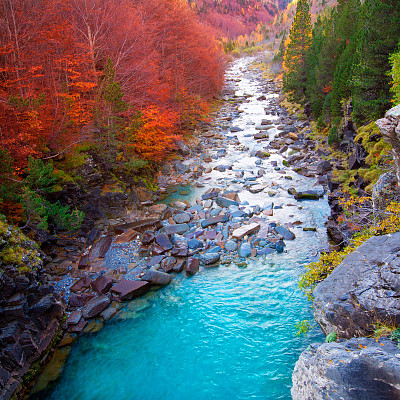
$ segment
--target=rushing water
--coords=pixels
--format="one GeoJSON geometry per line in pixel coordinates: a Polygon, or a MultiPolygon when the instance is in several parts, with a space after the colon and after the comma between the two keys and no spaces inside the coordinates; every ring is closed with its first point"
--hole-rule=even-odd
{"type": "MultiPolygon", "coordinates": [[[[307,226],[318,227],[317,232],[303,232],[302,228],[294,228],[297,239],[287,243],[287,252],[250,260],[246,269],[231,265],[202,271],[189,279],[181,275],[176,276],[168,287],[131,302],[119,318],[109,323],[98,333],[81,338],[74,347],[59,379],[46,392],[38,393],[37,398],[52,400],[141,400],[220,400],[261,399],[265,400],[290,399],[291,373],[299,354],[310,342],[323,339],[320,331],[315,327],[306,338],[296,336],[295,324],[300,320],[312,318],[309,303],[297,286],[304,264],[313,260],[320,249],[326,246],[326,237],[323,226],[329,211],[326,201],[296,203],[287,193],[287,187],[291,186],[312,188],[314,181],[291,172],[293,182],[284,179],[271,168],[266,166],[265,182],[278,182],[273,188],[279,192],[272,200],[283,208],[276,211],[273,219],[282,223],[300,220],[307,226]]],[[[252,60],[245,59],[236,61],[229,72],[230,76],[243,78],[236,84],[237,94],[250,93],[254,97],[240,107],[245,111],[232,123],[245,129],[237,135],[241,143],[254,147],[255,140],[248,134],[255,132],[251,122],[259,123],[265,116],[264,105],[254,99],[262,92],[262,82],[245,72],[252,60]]],[[[206,185],[239,188],[241,184],[229,175],[240,169],[249,175],[254,169],[255,158],[237,150],[233,145],[227,145],[228,154],[221,163],[234,163],[234,170],[224,174],[214,171],[202,182],[206,185]]],[[[266,199],[264,194],[253,195],[244,190],[239,196],[251,204],[262,204],[266,199]]],[[[270,158],[282,162],[281,156],[275,155],[270,158]]],[[[199,194],[195,189],[189,196],[194,197],[199,194]]]]}

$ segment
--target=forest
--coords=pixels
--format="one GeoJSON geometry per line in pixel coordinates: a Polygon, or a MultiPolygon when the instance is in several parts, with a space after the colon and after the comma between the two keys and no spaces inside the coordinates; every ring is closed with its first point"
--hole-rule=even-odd
{"type": "Polygon", "coordinates": [[[7,215],[20,214],[32,207],[44,214],[49,206],[39,194],[38,189],[48,190],[57,180],[51,165],[52,161],[72,151],[76,153],[83,146],[94,148],[111,163],[134,171],[148,164],[157,164],[174,149],[174,142],[205,117],[211,101],[220,89],[223,81],[225,60],[215,38],[213,28],[200,22],[194,11],[180,0],[0,0],[0,105],[1,211],[7,215]]]}
{"type": "Polygon", "coordinates": [[[366,0],[362,3],[358,0],[339,0],[336,7],[329,8],[319,15],[314,25],[311,24],[308,1],[299,0],[296,15],[288,37],[284,38],[282,45],[284,57],[284,88],[291,98],[311,105],[312,112],[320,127],[328,125],[337,126],[344,113],[345,106],[351,103],[355,122],[360,125],[383,116],[394,100],[399,98],[398,73],[400,25],[400,5],[399,1],[383,0],[366,0]]]}

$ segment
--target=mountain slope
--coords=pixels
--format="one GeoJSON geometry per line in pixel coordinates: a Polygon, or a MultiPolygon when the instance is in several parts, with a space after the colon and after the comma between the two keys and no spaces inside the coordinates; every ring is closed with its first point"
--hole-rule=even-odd
{"type": "Polygon", "coordinates": [[[189,4],[199,15],[202,20],[207,22],[221,31],[227,36],[233,38],[236,36],[248,33],[255,29],[258,24],[262,24],[273,21],[276,14],[281,10],[285,8],[289,0],[188,0],[189,4]]]}

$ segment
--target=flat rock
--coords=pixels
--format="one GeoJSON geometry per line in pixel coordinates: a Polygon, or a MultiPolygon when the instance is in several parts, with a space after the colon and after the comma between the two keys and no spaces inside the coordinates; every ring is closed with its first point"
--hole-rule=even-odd
{"type": "Polygon", "coordinates": [[[165,229],[167,235],[179,234],[183,234],[186,232],[190,229],[188,224],[184,223],[185,224],[178,224],[166,226],[165,229]]]}
{"type": "Polygon", "coordinates": [[[205,228],[209,226],[215,225],[221,222],[225,222],[229,221],[229,216],[225,214],[226,215],[218,215],[207,219],[202,221],[201,224],[202,228],[205,228]]]}
{"type": "Polygon", "coordinates": [[[113,243],[116,244],[124,244],[129,242],[138,236],[139,236],[139,233],[133,229],[128,229],[128,230],[114,239],[113,243]]]}
{"type": "Polygon", "coordinates": [[[258,223],[252,223],[248,225],[244,225],[234,230],[232,234],[232,238],[237,239],[242,239],[244,236],[252,234],[258,230],[259,228],[260,230],[260,224],[258,223]]]}
{"type": "Polygon", "coordinates": [[[112,287],[111,291],[117,295],[121,300],[128,300],[139,297],[146,293],[149,289],[151,285],[147,282],[139,281],[122,280],[112,287]]]}
{"type": "Polygon", "coordinates": [[[110,299],[105,295],[101,295],[90,300],[89,301],[82,309],[82,316],[86,319],[92,318],[98,315],[108,307],[110,303],[110,299]]]}

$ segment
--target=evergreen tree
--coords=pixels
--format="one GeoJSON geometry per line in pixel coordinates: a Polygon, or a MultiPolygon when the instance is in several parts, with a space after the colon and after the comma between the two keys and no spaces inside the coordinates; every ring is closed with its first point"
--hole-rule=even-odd
{"type": "Polygon", "coordinates": [[[284,64],[285,74],[283,80],[283,85],[285,92],[290,92],[292,99],[299,100],[304,97],[306,88],[306,58],[312,42],[312,36],[311,17],[309,9],[309,5],[307,0],[299,0],[298,2],[294,21],[290,30],[289,38],[289,42],[286,49],[284,57],[284,64]]]}
{"type": "Polygon", "coordinates": [[[354,70],[351,89],[354,108],[354,113],[357,120],[361,122],[369,118],[373,119],[381,117],[387,109],[391,107],[390,81],[390,77],[388,73],[390,71],[389,56],[396,51],[398,42],[400,35],[400,1],[396,0],[365,0],[362,7],[362,16],[361,27],[358,36],[356,56],[357,60],[354,70]]]}
{"type": "Polygon", "coordinates": [[[335,34],[334,24],[335,12],[334,9],[316,23],[313,33],[313,45],[316,44],[316,53],[308,58],[307,67],[309,71],[307,82],[307,95],[312,106],[314,115],[317,119],[324,109],[325,119],[329,119],[329,109],[325,103],[327,97],[327,93],[331,91],[334,72],[337,60],[337,53],[338,43],[335,34]]]}
{"type": "Polygon", "coordinates": [[[355,54],[356,50],[356,44],[359,20],[361,9],[361,5],[360,0],[339,0],[337,7],[337,12],[335,18],[335,31],[337,35],[338,45],[338,61],[335,69],[331,95],[331,114],[334,118],[342,115],[342,100],[350,98],[350,89],[349,84],[353,75],[353,67],[356,60],[355,54]]]}
{"type": "Polygon", "coordinates": [[[399,51],[393,54],[390,58],[390,63],[392,67],[391,71],[392,81],[392,85],[391,90],[394,94],[394,96],[393,100],[396,105],[400,103],[400,43],[399,45],[399,51]]]}

